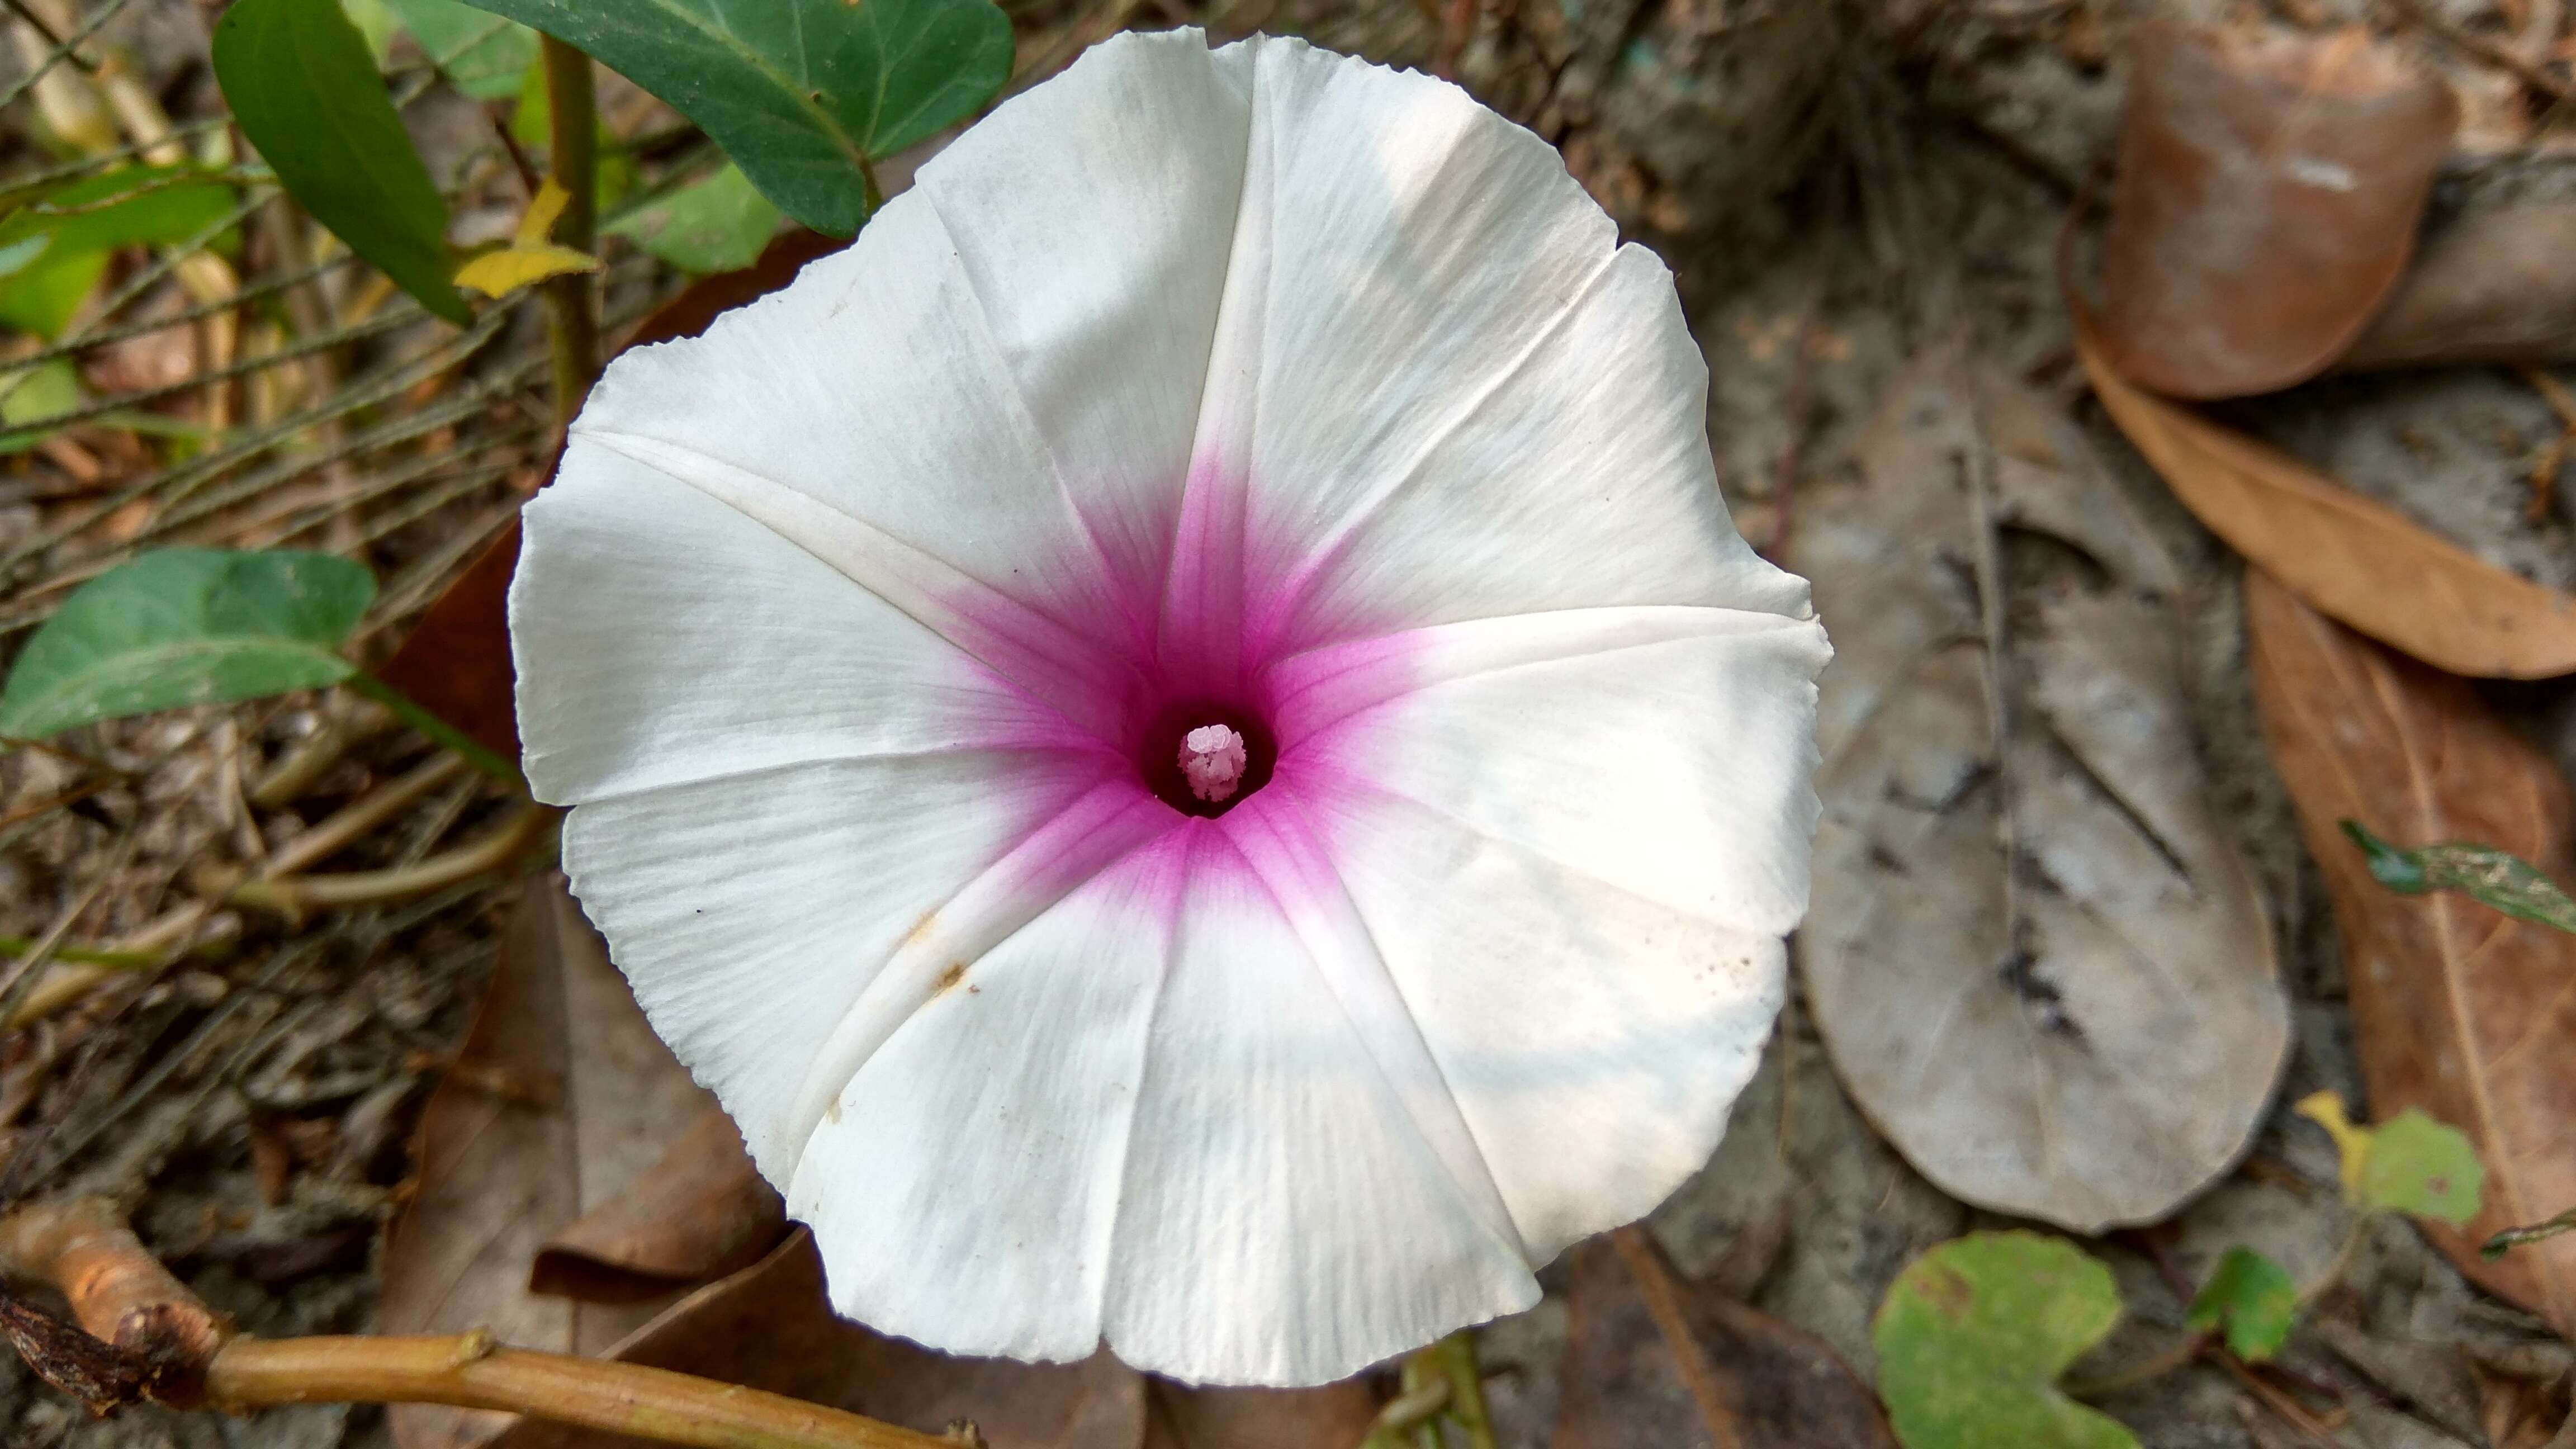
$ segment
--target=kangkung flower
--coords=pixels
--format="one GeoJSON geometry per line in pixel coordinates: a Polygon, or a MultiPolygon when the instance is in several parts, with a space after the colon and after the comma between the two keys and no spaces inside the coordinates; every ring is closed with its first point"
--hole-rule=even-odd
{"type": "Polygon", "coordinates": [[[569,805],[565,865],[657,1029],[733,1114],[759,1167],[814,1230],[840,1312],[943,1350],[1065,1361],[1097,1350],[1192,1381],[1319,1383],[1539,1299],[1532,1271],[1583,1235],[1641,1216],[1706,1161],[1774,1019],[1808,875],[1815,677],[1828,652],[1802,582],[1758,560],[1728,523],[1704,434],[1706,374],[1661,263],[1617,237],[1547,145],[1442,82],[1266,37],[1214,49],[1187,31],[1114,39],[972,128],[843,250],[692,340],[632,350],[607,369],[527,527],[511,608],[528,775],[542,799],[569,805]]]}

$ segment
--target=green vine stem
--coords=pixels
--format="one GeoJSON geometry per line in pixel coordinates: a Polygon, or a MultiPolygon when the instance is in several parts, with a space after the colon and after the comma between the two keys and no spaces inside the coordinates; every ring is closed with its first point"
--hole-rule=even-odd
{"type": "MultiPolygon", "coordinates": [[[[575,47],[548,34],[540,41],[549,106],[550,174],[569,196],[554,230],[555,242],[586,254],[596,247],[596,106],[590,57],[575,47]]],[[[549,346],[558,426],[570,426],[600,368],[600,337],[593,275],[576,271],[544,283],[549,312],[549,346]]]]}
{"type": "Polygon", "coordinates": [[[480,744],[385,681],[365,671],[358,671],[344,682],[351,690],[384,706],[405,723],[430,740],[454,752],[476,770],[522,794],[528,788],[517,766],[480,744]]]}

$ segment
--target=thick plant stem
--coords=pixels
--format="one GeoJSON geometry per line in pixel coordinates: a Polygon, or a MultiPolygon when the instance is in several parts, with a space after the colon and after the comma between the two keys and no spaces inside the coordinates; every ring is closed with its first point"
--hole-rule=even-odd
{"type": "MultiPolygon", "coordinates": [[[[576,251],[592,252],[596,244],[596,105],[590,59],[578,49],[548,34],[541,42],[549,105],[550,174],[570,198],[554,229],[553,240],[576,251]]],[[[600,369],[600,341],[593,275],[577,271],[545,282],[550,324],[550,348],[557,424],[568,427],[600,369]]]]}
{"type": "Polygon", "coordinates": [[[421,1402],[511,1412],[705,1449],[956,1449],[959,1443],[782,1396],[648,1367],[498,1347],[486,1332],[448,1336],[325,1337],[279,1340],[234,1339],[216,1353],[206,1372],[207,1401],[229,1411],[318,1402],[421,1402]]]}
{"type": "MultiPolygon", "coordinates": [[[[238,1337],[136,1240],[112,1202],[86,1197],[35,1202],[0,1217],[0,1277],[49,1284],[66,1298],[82,1332],[54,1322],[44,1334],[9,1333],[39,1375],[101,1395],[91,1406],[101,1412],[144,1399],[184,1410],[210,1406],[237,1413],[274,1406],[323,1402],[417,1402],[496,1410],[706,1449],[955,1449],[978,1440],[931,1436],[795,1399],[680,1373],[613,1362],[498,1347],[487,1331],[424,1337],[323,1337],[277,1340],[238,1337]]],[[[20,1306],[16,1330],[42,1314],[20,1306]]]]}

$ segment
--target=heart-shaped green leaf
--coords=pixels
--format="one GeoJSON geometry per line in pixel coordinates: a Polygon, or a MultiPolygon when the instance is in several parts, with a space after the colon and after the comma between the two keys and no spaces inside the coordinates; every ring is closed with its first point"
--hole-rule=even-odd
{"type": "Polygon", "coordinates": [[[866,221],[871,202],[863,183],[863,158],[883,157],[970,114],[990,99],[1008,77],[1014,48],[1008,18],[989,0],[626,0],[472,0],[477,6],[565,40],[645,88],[699,125],[779,209],[817,231],[846,237],[866,221]]]}
{"type": "Polygon", "coordinates": [[[2138,1449],[2136,1439],[2119,1423],[2076,1403],[2055,1387],[2065,1369],[2109,1333],[2123,1310],[2110,1270],[2065,1240],[2028,1231],[1975,1233],[1932,1248],[1897,1276],[1873,1321],[1873,1340],[1880,1356],[1879,1387],[1896,1434],[1909,1449],[2138,1449]]]}
{"type": "Polygon", "coordinates": [[[422,53],[468,96],[478,100],[506,99],[518,93],[522,75],[538,55],[538,37],[524,26],[475,9],[459,0],[386,0],[390,10],[420,45],[422,53]]]}
{"type": "Polygon", "coordinates": [[[79,587],[26,645],[0,692],[0,735],[36,739],[96,721],[192,705],[226,702],[336,683],[355,671],[338,650],[375,595],[375,580],[362,565],[334,556],[307,552],[170,549],[144,555],[79,587]]]}
{"type": "Polygon", "coordinates": [[[2285,1270],[2261,1254],[2239,1245],[2227,1250],[2209,1280],[2190,1305],[2188,1323],[2195,1330],[2208,1332],[2222,1329],[2230,1351],[2251,1362],[2264,1362],[2278,1352],[2294,1325],[2298,1310],[2298,1287],[2285,1270]]]}
{"type": "Polygon", "coordinates": [[[608,233],[628,238],[655,256],[683,270],[701,275],[744,269],[756,261],[779,225],[782,213],[751,185],[738,167],[727,163],[705,178],[647,204],[603,228],[608,233]]]}
{"type": "Polygon", "coordinates": [[[446,240],[447,208],[395,110],[363,38],[336,0],[237,0],[216,24],[211,51],[216,75],[237,123],[294,198],[356,253],[379,269],[436,315],[461,324],[472,319],[469,304],[450,282],[454,264],[446,240]]]}

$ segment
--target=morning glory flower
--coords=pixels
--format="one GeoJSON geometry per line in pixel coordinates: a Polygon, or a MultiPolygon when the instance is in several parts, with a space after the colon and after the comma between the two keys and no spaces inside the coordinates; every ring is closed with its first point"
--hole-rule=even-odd
{"type": "Polygon", "coordinates": [[[1802,582],[1757,559],[1727,521],[1704,432],[1705,371],[1660,262],[1617,237],[1547,145],[1439,81],[1264,37],[1217,49],[1185,31],[1114,39],[973,127],[842,251],[693,340],[635,349],[611,365],[574,429],[558,479],[531,504],[511,608],[528,776],[541,799],[566,805],[565,867],[657,1029],[733,1114],[759,1167],[814,1230],[840,1312],[945,1351],[1067,1361],[1097,1350],[1194,1382],[1318,1383],[1539,1300],[1533,1269],[1582,1236],[1641,1216],[1706,1161],[1770,1030],[1807,884],[1815,675],[1828,652],[1802,582]]]}

